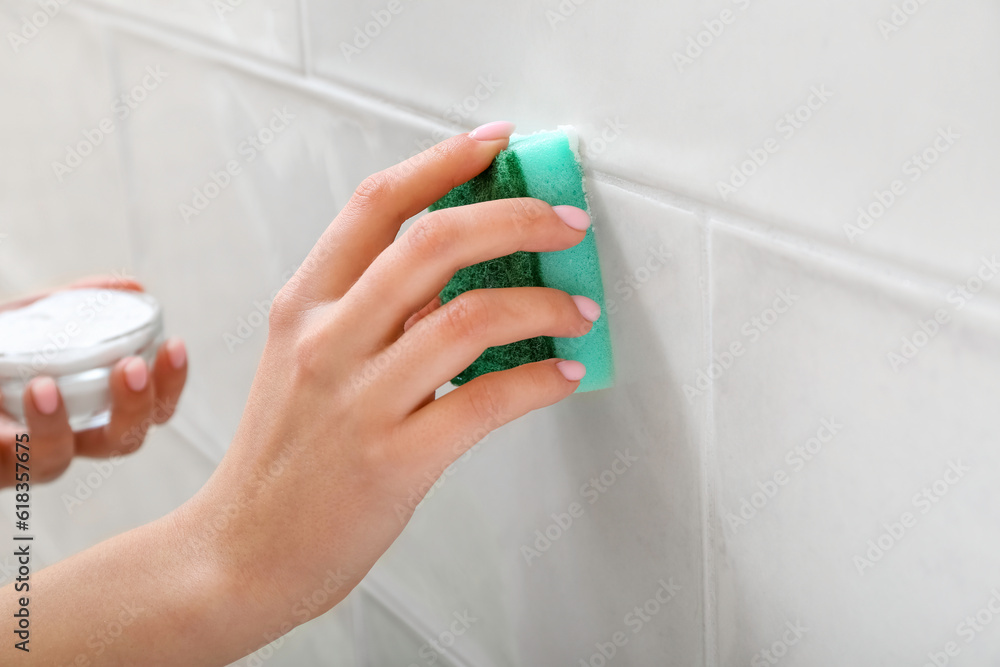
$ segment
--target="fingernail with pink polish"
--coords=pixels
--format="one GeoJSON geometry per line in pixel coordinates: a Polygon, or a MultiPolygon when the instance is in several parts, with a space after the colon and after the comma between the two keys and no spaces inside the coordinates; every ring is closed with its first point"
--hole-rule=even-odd
{"type": "Polygon", "coordinates": [[[57,386],[54,380],[48,377],[42,377],[31,383],[31,390],[32,398],[36,409],[43,415],[51,415],[55,413],[58,407],[59,399],[57,386]]]}
{"type": "Polygon", "coordinates": [[[133,358],[124,365],[124,373],[126,384],[133,392],[142,392],[146,387],[148,379],[148,372],[146,364],[142,358],[133,358]]]}
{"type": "Polygon", "coordinates": [[[557,363],[556,366],[566,380],[573,382],[579,381],[586,375],[586,368],[582,363],[572,360],[564,360],[557,363]]]}
{"type": "Polygon", "coordinates": [[[573,302],[574,301],[582,316],[590,322],[594,322],[599,319],[601,312],[601,308],[599,304],[588,297],[577,295],[572,297],[573,302]]]}
{"type": "Polygon", "coordinates": [[[488,141],[509,138],[515,128],[515,124],[507,121],[495,121],[480,126],[469,133],[469,137],[481,141],[488,141]]]}
{"type": "Polygon", "coordinates": [[[166,346],[168,357],[172,367],[176,370],[181,369],[184,365],[187,358],[185,345],[181,339],[176,337],[168,340],[166,346]]]}
{"type": "Polygon", "coordinates": [[[589,214],[582,209],[573,206],[565,205],[553,206],[553,210],[557,215],[566,224],[570,227],[578,231],[584,231],[590,226],[591,222],[589,214]]]}

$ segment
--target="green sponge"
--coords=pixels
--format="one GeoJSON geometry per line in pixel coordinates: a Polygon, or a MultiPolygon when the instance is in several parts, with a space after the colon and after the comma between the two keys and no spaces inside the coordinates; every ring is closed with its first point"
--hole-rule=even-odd
{"type": "MultiPolygon", "coordinates": [[[[508,146],[482,174],[454,189],[429,208],[434,210],[505,198],[530,197],[545,201],[551,205],[571,205],[589,211],[577,149],[576,134],[561,128],[555,131],[512,137],[508,146]]],[[[441,292],[442,304],[471,289],[530,286],[545,286],[592,298],[604,309],[604,296],[593,225],[578,245],[563,251],[543,253],[519,252],[460,269],[441,292]]],[[[480,375],[554,357],[581,361],[588,370],[577,391],[588,391],[610,387],[613,383],[613,362],[607,316],[603,313],[590,332],[580,338],[560,338],[540,337],[491,348],[451,381],[458,386],[480,375]]]]}

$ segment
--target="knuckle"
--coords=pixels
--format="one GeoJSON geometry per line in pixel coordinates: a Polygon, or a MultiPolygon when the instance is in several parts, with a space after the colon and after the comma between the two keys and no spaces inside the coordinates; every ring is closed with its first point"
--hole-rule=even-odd
{"type": "Polygon", "coordinates": [[[463,293],[451,301],[442,309],[441,316],[444,321],[444,325],[450,336],[457,340],[466,341],[482,339],[488,332],[491,324],[491,310],[484,295],[477,291],[463,293]]]}
{"type": "Polygon", "coordinates": [[[356,456],[361,476],[365,479],[367,484],[383,487],[388,483],[389,488],[396,487],[396,482],[404,477],[412,462],[412,450],[399,446],[402,431],[395,429],[390,429],[381,433],[381,437],[372,437],[366,438],[362,446],[358,448],[356,456]]]}
{"type": "Polygon", "coordinates": [[[551,394],[554,389],[558,390],[564,385],[564,378],[553,366],[541,364],[534,364],[526,374],[526,389],[531,393],[537,396],[543,396],[551,394]]]}
{"type": "Polygon", "coordinates": [[[54,453],[47,455],[41,464],[38,476],[39,480],[44,482],[56,479],[62,475],[69,467],[72,461],[72,447],[61,446],[56,449],[63,453],[58,454],[54,453]]]}
{"type": "MultiPolygon", "coordinates": [[[[465,152],[468,146],[463,142],[457,141],[453,138],[438,143],[428,150],[428,154],[434,158],[444,162],[450,162],[459,159],[465,152]]],[[[454,183],[454,186],[460,185],[462,183],[454,183]]]]}
{"type": "Polygon", "coordinates": [[[115,424],[102,446],[106,451],[113,445],[112,455],[123,456],[136,452],[143,444],[150,428],[155,422],[151,415],[142,420],[138,419],[130,426],[115,424]]]}
{"type": "Polygon", "coordinates": [[[119,438],[119,446],[116,452],[121,455],[128,455],[136,452],[143,444],[148,433],[149,429],[152,425],[153,420],[149,419],[150,424],[145,421],[129,430],[119,438]]]}
{"type": "Polygon", "coordinates": [[[435,147],[431,147],[421,152],[415,154],[403,161],[397,164],[394,168],[401,177],[406,179],[410,178],[417,173],[428,166],[433,160],[435,152],[435,147]]]}
{"type": "Polygon", "coordinates": [[[546,288],[544,299],[546,309],[552,319],[552,325],[562,330],[572,337],[580,336],[589,332],[594,324],[585,318],[570,294],[561,290],[546,288]]]}
{"type": "Polygon", "coordinates": [[[509,211],[508,217],[514,232],[521,236],[526,235],[540,218],[542,214],[542,203],[536,199],[524,198],[506,199],[509,211]]]}
{"type": "Polygon", "coordinates": [[[562,290],[551,288],[543,288],[542,299],[545,306],[553,312],[563,315],[571,314],[577,317],[582,317],[577,307],[570,294],[562,290]]]}
{"type": "Polygon", "coordinates": [[[296,334],[290,346],[291,364],[296,377],[306,380],[313,380],[322,376],[331,347],[324,329],[314,326],[305,328],[296,334]]]}
{"type": "Polygon", "coordinates": [[[474,390],[469,392],[468,397],[469,408],[477,422],[486,425],[493,425],[504,422],[503,416],[506,412],[504,403],[493,382],[482,382],[474,390]]]}
{"type": "Polygon", "coordinates": [[[290,293],[290,289],[286,284],[275,296],[271,303],[268,315],[268,319],[269,327],[280,328],[284,326],[291,318],[294,311],[294,299],[290,293]]]}
{"type": "Polygon", "coordinates": [[[373,440],[365,443],[360,453],[362,470],[372,475],[376,478],[382,475],[390,464],[390,457],[386,445],[378,441],[373,440]]]}
{"type": "Polygon", "coordinates": [[[153,420],[155,424],[163,424],[170,420],[175,412],[177,404],[177,399],[173,398],[169,400],[157,400],[153,412],[153,420]]]}
{"type": "Polygon", "coordinates": [[[141,447],[150,430],[157,422],[156,408],[151,400],[149,404],[136,409],[132,412],[119,418],[119,422],[112,427],[112,432],[118,434],[110,441],[118,443],[117,451],[123,455],[134,453],[141,447]]]}
{"type": "Polygon", "coordinates": [[[414,223],[407,234],[409,249],[421,257],[434,257],[446,252],[453,242],[455,225],[453,223],[453,214],[443,210],[425,216],[414,223]]]}
{"type": "Polygon", "coordinates": [[[386,201],[392,194],[394,178],[389,171],[381,171],[366,177],[355,190],[354,197],[355,203],[362,207],[367,208],[375,207],[386,201]]]}
{"type": "MultiPolygon", "coordinates": [[[[418,153],[402,164],[410,171],[416,171],[427,167],[437,162],[446,162],[455,158],[455,147],[453,143],[446,141],[434,145],[422,152],[418,153]]],[[[461,183],[454,183],[455,187],[461,183]]]]}

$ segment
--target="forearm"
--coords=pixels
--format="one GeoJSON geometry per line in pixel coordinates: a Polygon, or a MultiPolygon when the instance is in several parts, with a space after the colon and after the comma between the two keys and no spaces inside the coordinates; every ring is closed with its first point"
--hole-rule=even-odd
{"type": "Polygon", "coordinates": [[[13,584],[3,589],[2,614],[4,625],[0,664],[77,666],[120,665],[224,665],[265,643],[263,632],[257,629],[259,607],[249,600],[253,590],[237,581],[223,559],[202,541],[192,539],[198,512],[188,505],[162,519],[110,539],[31,576],[28,591],[16,591],[13,584]],[[15,649],[14,618],[21,597],[30,598],[30,639],[27,652],[15,649]]]}
{"type": "MultiPolygon", "coordinates": [[[[32,653],[16,655],[26,665],[225,665],[332,608],[357,584],[400,533],[431,481],[490,431],[530,411],[555,403],[575,393],[586,370],[579,362],[552,358],[482,375],[435,400],[435,390],[493,347],[540,336],[569,337],[586,335],[600,315],[600,305],[584,296],[538,287],[470,291],[441,306],[438,296],[456,269],[513,253],[563,251],[585,240],[590,220],[585,210],[530,200],[495,201],[433,212],[421,218],[395,243],[400,223],[484,171],[508,144],[511,123],[491,123],[452,139],[365,181],[270,307],[268,339],[239,430],[223,462],[201,492],[171,516],[107,542],[38,574],[31,582],[32,653]]],[[[6,589],[0,613],[10,624],[21,592],[6,589]]],[[[0,656],[14,655],[13,635],[3,631],[7,639],[0,656]]]]}

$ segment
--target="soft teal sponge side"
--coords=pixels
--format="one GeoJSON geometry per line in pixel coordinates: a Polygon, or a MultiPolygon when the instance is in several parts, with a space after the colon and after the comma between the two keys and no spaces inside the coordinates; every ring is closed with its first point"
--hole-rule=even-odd
{"type": "MultiPolygon", "coordinates": [[[[602,306],[602,315],[586,335],[576,338],[541,338],[490,349],[452,381],[459,385],[483,373],[510,368],[543,358],[556,357],[581,361],[588,370],[577,391],[590,391],[612,386],[614,377],[613,358],[593,223],[579,244],[567,250],[547,253],[518,253],[460,270],[442,292],[442,303],[469,289],[539,285],[589,297],[602,306]]],[[[489,168],[471,181],[456,188],[434,205],[431,210],[503,198],[528,196],[545,201],[551,205],[571,205],[590,211],[584,187],[583,174],[577,155],[576,135],[561,129],[524,136],[513,135],[508,148],[501,153],[489,168]]]]}
{"type": "MultiPolygon", "coordinates": [[[[587,391],[605,388],[613,385],[614,373],[610,335],[593,222],[579,245],[562,251],[538,254],[543,285],[570,293],[587,296],[601,305],[602,314],[589,333],[579,338],[553,338],[556,357],[578,360],[586,366],[587,372],[578,391],[587,391]]],[[[572,205],[591,212],[584,187],[583,173],[577,155],[577,137],[562,130],[518,138],[510,143],[518,156],[530,196],[545,201],[551,205],[572,205]]]]}

